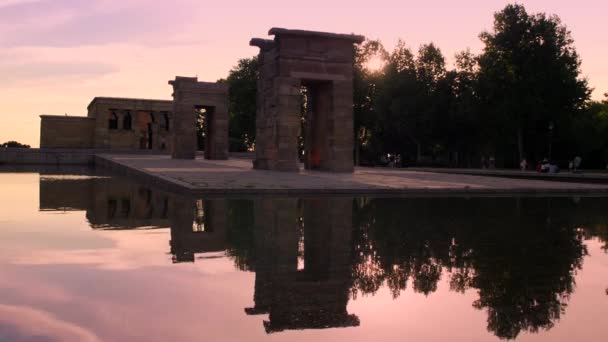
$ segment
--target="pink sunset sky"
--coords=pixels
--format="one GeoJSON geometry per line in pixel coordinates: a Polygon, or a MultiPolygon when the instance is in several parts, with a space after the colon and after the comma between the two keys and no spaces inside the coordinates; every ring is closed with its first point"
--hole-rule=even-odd
{"type": "MultiPolygon", "coordinates": [[[[492,27],[493,14],[512,1],[486,0],[436,1],[328,1],[312,0],[300,2],[282,0],[238,1],[175,0],[169,1],[134,0],[0,0],[0,103],[0,142],[15,140],[35,146],[39,144],[39,114],[86,115],[86,106],[96,96],[171,99],[171,88],[166,82],[176,76],[198,76],[200,80],[213,81],[226,76],[231,67],[241,58],[256,55],[258,49],[247,45],[251,37],[266,37],[269,27],[279,27],[361,34],[369,38],[380,39],[390,51],[400,37],[413,49],[424,43],[433,42],[439,46],[451,65],[454,53],[467,48],[477,53],[483,48],[478,38],[479,33],[492,27]]],[[[521,0],[529,12],[544,12],[558,15],[571,31],[583,63],[582,70],[594,89],[593,98],[600,100],[608,90],[608,38],[605,22],[608,4],[605,0],[521,0]]]]}

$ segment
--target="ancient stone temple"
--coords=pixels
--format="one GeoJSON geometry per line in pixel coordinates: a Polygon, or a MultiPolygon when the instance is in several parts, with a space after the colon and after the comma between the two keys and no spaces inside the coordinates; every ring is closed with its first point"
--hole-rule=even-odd
{"type": "Polygon", "coordinates": [[[272,28],[268,33],[275,36],[274,40],[254,38],[250,41],[250,45],[260,47],[260,78],[258,82],[257,115],[256,122],[256,157],[253,168],[286,171],[299,171],[299,137],[304,139],[304,163],[306,168],[336,172],[352,172],[354,139],[353,126],[353,68],[354,52],[353,45],[363,42],[364,36],[276,28],[272,28]]]}
{"type": "Polygon", "coordinates": [[[87,116],[47,115],[41,115],[40,142],[40,148],[91,148],[111,150],[143,150],[162,151],[170,149],[170,132],[172,124],[172,102],[163,100],[104,97],[95,97],[87,107],[87,116]]]}
{"type": "Polygon", "coordinates": [[[169,82],[173,87],[173,99],[174,128],[172,132],[172,159],[194,159],[197,148],[197,138],[196,133],[198,116],[203,114],[205,129],[205,159],[228,159],[228,85],[209,82],[199,82],[196,77],[179,77],[169,82]]]}

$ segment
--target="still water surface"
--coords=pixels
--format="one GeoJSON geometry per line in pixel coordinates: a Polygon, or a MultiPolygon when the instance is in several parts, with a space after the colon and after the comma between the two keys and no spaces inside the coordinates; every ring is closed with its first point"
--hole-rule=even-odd
{"type": "Polygon", "coordinates": [[[465,341],[495,341],[509,339],[520,341],[605,341],[608,312],[608,198],[576,197],[552,198],[315,198],[201,199],[173,195],[119,178],[0,172],[0,341],[465,341]]]}

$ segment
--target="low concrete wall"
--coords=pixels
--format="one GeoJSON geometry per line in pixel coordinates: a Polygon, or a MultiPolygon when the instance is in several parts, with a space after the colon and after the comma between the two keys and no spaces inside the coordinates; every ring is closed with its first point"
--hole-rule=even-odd
{"type": "Polygon", "coordinates": [[[0,150],[0,164],[29,164],[33,165],[38,164],[46,165],[50,164],[57,165],[84,165],[93,163],[94,150],[80,149],[41,149],[5,148],[0,150]]]}
{"type": "MultiPolygon", "coordinates": [[[[110,150],[106,149],[76,149],[54,148],[0,148],[0,165],[95,165],[94,155],[107,153],[116,154],[158,155],[161,154],[168,154],[168,151],[140,150],[124,149],[126,150],[114,149],[110,150]]],[[[249,159],[253,159],[256,154],[249,152],[230,152],[230,158],[249,159]]],[[[202,158],[205,152],[197,151],[197,157],[202,158]]]]}
{"type": "Polygon", "coordinates": [[[144,154],[157,155],[162,153],[158,151],[148,150],[116,150],[94,149],[72,149],[50,148],[0,148],[0,164],[7,165],[94,165],[94,155],[98,153],[127,154],[144,154]]]}

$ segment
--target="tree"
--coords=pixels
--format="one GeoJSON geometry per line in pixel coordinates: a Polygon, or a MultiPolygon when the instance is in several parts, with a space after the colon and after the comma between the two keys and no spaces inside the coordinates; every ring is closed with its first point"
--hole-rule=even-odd
{"type": "Polygon", "coordinates": [[[444,142],[454,157],[451,161],[452,165],[469,167],[473,167],[473,159],[479,151],[479,142],[484,140],[483,132],[480,128],[479,101],[477,92],[478,82],[478,68],[477,57],[468,50],[455,54],[455,69],[447,72],[446,77],[446,81],[451,90],[447,116],[443,121],[444,122],[442,135],[444,142]]]}
{"type": "Polygon", "coordinates": [[[432,43],[420,46],[416,59],[401,41],[389,58],[381,94],[381,113],[383,132],[382,136],[387,152],[399,153],[404,157],[415,155],[415,160],[420,161],[423,154],[434,154],[437,141],[437,137],[441,137],[439,123],[446,110],[450,91],[445,82],[446,71],[445,64],[445,59],[440,50],[432,43]]]}
{"type": "Polygon", "coordinates": [[[384,69],[374,70],[368,68],[368,63],[373,60],[385,62],[389,56],[379,40],[368,40],[360,46],[355,46],[355,50],[353,90],[353,105],[355,148],[355,160],[358,165],[360,161],[360,154],[365,155],[364,160],[375,159],[381,148],[378,145],[378,117],[377,106],[379,87],[383,80],[384,69]]]}
{"type": "Polygon", "coordinates": [[[219,80],[229,84],[229,134],[231,150],[238,151],[244,151],[253,147],[255,141],[256,129],[256,105],[257,83],[259,76],[259,65],[258,56],[241,59],[235,67],[229,71],[229,75],[226,80],[219,80]]]}
{"type": "Polygon", "coordinates": [[[0,148],[30,148],[30,145],[20,143],[16,141],[10,141],[0,144],[0,148]]]}
{"type": "Polygon", "coordinates": [[[416,98],[417,88],[416,61],[414,55],[401,39],[389,56],[383,79],[379,88],[378,105],[379,111],[378,118],[381,129],[378,136],[382,141],[384,152],[403,154],[413,146],[413,151],[419,151],[420,144],[416,130],[415,123],[412,119],[416,113],[416,98]]]}
{"type": "MultiPolygon", "coordinates": [[[[580,59],[575,49],[570,33],[557,16],[548,16],[543,13],[529,15],[522,4],[510,4],[494,15],[494,27],[492,32],[484,32],[479,36],[485,46],[482,54],[479,58],[480,70],[480,90],[485,111],[491,116],[493,123],[494,142],[508,155],[510,147],[516,145],[519,159],[525,158],[527,148],[538,157],[547,152],[547,142],[553,133],[548,127],[554,127],[558,136],[562,127],[567,127],[578,110],[582,108],[591,93],[586,80],[580,77],[580,59]],[[500,141],[507,141],[506,145],[500,141]]],[[[517,165],[517,161],[512,158],[511,162],[517,165]]]]}
{"type": "Polygon", "coordinates": [[[585,162],[585,168],[605,168],[608,164],[608,94],[603,102],[595,101],[589,101],[581,112],[573,119],[571,124],[567,127],[564,135],[562,148],[570,156],[580,155],[585,162]]]}

